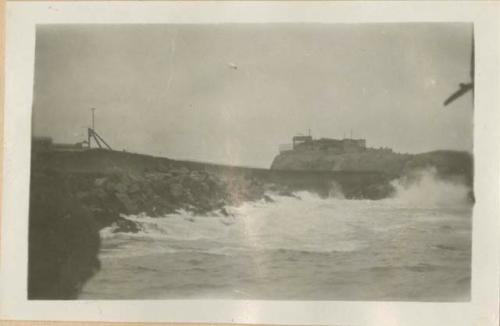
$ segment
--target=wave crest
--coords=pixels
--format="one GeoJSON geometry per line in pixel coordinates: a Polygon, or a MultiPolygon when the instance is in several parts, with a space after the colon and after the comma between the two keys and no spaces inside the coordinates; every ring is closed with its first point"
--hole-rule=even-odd
{"type": "Polygon", "coordinates": [[[430,208],[437,207],[454,207],[468,205],[471,203],[471,198],[472,190],[467,186],[462,178],[449,178],[445,179],[439,176],[436,168],[433,167],[429,168],[416,170],[390,183],[394,187],[395,191],[389,200],[396,203],[406,205],[410,207],[426,207],[430,208]]]}

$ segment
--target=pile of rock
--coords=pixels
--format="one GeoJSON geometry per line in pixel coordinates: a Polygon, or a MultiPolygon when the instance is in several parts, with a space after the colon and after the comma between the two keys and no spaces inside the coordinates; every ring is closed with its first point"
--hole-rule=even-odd
{"type": "MultiPolygon", "coordinates": [[[[120,156],[115,152],[89,152],[81,153],[82,157],[67,157],[64,153],[46,157],[35,157],[32,164],[30,193],[29,256],[29,297],[36,299],[62,299],[75,298],[86,280],[99,268],[98,252],[100,245],[99,230],[115,224],[114,232],[137,232],[141,230],[141,224],[125,219],[122,215],[143,213],[151,217],[160,217],[182,210],[198,215],[204,215],[210,212],[226,214],[225,207],[262,199],[273,201],[264,194],[268,191],[293,197],[294,192],[301,189],[314,190],[307,182],[295,184],[289,181],[301,181],[303,176],[298,176],[296,180],[287,175],[277,179],[270,174],[254,169],[220,167],[135,156],[120,156]],[[108,155],[113,154],[114,160],[108,159],[108,155]]],[[[363,196],[380,197],[386,192],[383,184],[379,186],[379,182],[372,182],[374,187],[358,190],[357,182],[351,189],[343,187],[349,193],[359,193],[363,196]]]]}
{"type": "Polygon", "coordinates": [[[136,232],[141,228],[129,221],[120,217],[120,214],[136,214],[143,213],[151,217],[159,217],[176,212],[181,209],[197,215],[202,215],[208,212],[218,211],[224,214],[226,205],[235,205],[248,200],[257,200],[265,197],[265,185],[260,181],[245,175],[237,174],[218,174],[205,171],[181,167],[168,169],[168,172],[162,171],[147,171],[141,174],[129,173],[123,171],[108,175],[71,175],[67,185],[73,186],[73,191],[82,203],[92,212],[100,226],[104,227],[114,223],[118,224],[117,232],[136,232]]]}

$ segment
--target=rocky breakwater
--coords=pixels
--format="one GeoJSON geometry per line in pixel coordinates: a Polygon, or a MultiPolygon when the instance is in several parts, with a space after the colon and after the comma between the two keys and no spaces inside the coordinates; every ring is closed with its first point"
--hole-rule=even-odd
{"type": "Polygon", "coordinates": [[[141,226],[121,217],[121,215],[137,214],[142,213],[151,217],[160,217],[182,210],[190,212],[195,215],[203,215],[209,212],[226,214],[225,205],[236,205],[244,201],[250,201],[265,198],[269,199],[265,194],[265,187],[263,183],[244,177],[224,178],[202,170],[192,170],[185,167],[170,169],[166,171],[148,171],[141,174],[117,173],[106,176],[73,176],[79,180],[74,180],[70,183],[75,187],[74,191],[80,200],[92,213],[101,228],[116,223],[115,232],[137,232],[141,226]]]}
{"type": "Polygon", "coordinates": [[[33,153],[31,171],[29,228],[29,272],[28,293],[29,299],[72,299],[77,297],[83,284],[99,269],[98,253],[100,248],[99,230],[109,226],[116,232],[138,232],[142,228],[140,219],[136,222],[126,219],[126,215],[145,215],[159,218],[182,210],[195,215],[226,214],[226,206],[235,206],[247,201],[265,200],[272,201],[266,194],[270,191],[282,195],[293,196],[295,191],[306,190],[327,196],[333,188],[340,187],[340,191],[348,198],[382,198],[391,192],[391,188],[386,177],[381,173],[301,171],[285,171],[224,166],[193,162],[179,161],[143,155],[112,151],[92,150],[79,152],[53,152],[33,153]]]}
{"type": "Polygon", "coordinates": [[[226,215],[225,206],[263,198],[271,199],[265,195],[266,187],[263,183],[245,174],[218,174],[198,169],[185,167],[180,164],[163,164],[158,168],[147,167],[143,170],[113,169],[113,172],[99,173],[93,169],[87,172],[79,168],[76,172],[69,169],[52,168],[46,164],[46,160],[35,157],[32,163],[30,194],[29,235],[29,265],[28,298],[33,299],[76,299],[82,286],[99,268],[98,254],[100,246],[99,230],[108,226],[113,226],[114,232],[138,232],[141,228],[140,223],[133,222],[123,217],[124,215],[144,213],[152,217],[161,217],[179,210],[184,210],[196,215],[200,215],[212,212],[226,215]]]}

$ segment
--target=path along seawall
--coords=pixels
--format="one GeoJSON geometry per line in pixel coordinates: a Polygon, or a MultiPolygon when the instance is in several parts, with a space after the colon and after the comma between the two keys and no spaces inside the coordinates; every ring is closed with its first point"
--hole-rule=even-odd
{"type": "Polygon", "coordinates": [[[228,166],[196,162],[175,160],[131,153],[96,149],[84,151],[66,152],[51,151],[32,153],[29,226],[29,268],[28,295],[30,299],[73,299],[77,297],[83,285],[99,268],[98,254],[100,246],[99,230],[112,224],[116,225],[115,232],[139,232],[141,225],[121,217],[121,214],[145,214],[152,217],[160,217],[182,209],[196,215],[202,215],[208,212],[227,214],[225,207],[249,201],[262,200],[273,201],[266,193],[273,192],[294,197],[294,191],[304,190],[327,196],[332,192],[341,193],[347,198],[381,199],[389,196],[393,190],[391,183],[395,176],[387,173],[367,171],[290,171],[228,166]]]}

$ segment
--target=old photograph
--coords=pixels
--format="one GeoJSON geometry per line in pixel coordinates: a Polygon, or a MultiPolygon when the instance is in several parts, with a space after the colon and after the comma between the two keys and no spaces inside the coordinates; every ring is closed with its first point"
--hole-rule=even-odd
{"type": "Polygon", "coordinates": [[[33,300],[209,299],[467,302],[471,299],[471,259],[472,215],[475,199],[473,185],[474,27],[472,23],[421,23],[321,24],[307,23],[223,24],[38,24],[36,29],[29,211],[28,299],[33,300]]]}

